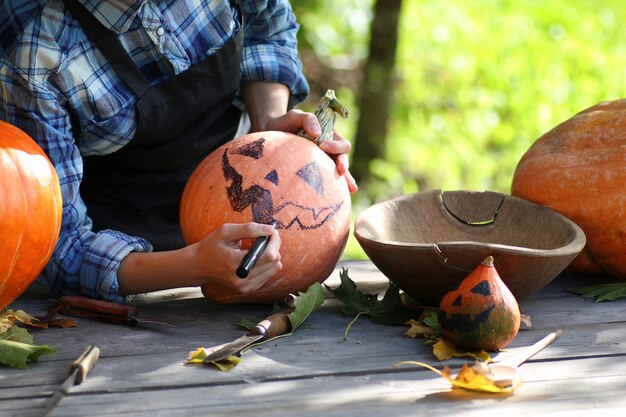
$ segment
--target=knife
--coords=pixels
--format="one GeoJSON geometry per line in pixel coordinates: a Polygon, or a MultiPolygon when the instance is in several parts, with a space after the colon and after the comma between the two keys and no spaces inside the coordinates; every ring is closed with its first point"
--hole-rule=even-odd
{"type": "Polygon", "coordinates": [[[140,323],[149,323],[176,327],[175,325],[150,319],[138,318],[139,311],[136,307],[80,296],[63,296],[58,299],[58,303],[54,310],[61,314],[85,318],[108,323],[131,325],[136,325],[140,323]]]}
{"type": "Polygon", "coordinates": [[[47,401],[43,415],[46,416],[53,410],[64,395],[68,393],[72,386],[81,384],[86,379],[87,375],[96,363],[100,355],[100,349],[95,346],[87,346],[81,355],[75,360],[72,363],[69,370],[69,374],[65,380],[47,401]]]}
{"type": "Polygon", "coordinates": [[[291,330],[291,322],[288,316],[295,308],[287,308],[271,315],[255,325],[249,332],[234,341],[215,347],[213,351],[204,359],[204,363],[209,363],[219,361],[224,359],[231,355],[235,355],[240,353],[245,348],[256,342],[264,341],[286,333],[291,330]]]}

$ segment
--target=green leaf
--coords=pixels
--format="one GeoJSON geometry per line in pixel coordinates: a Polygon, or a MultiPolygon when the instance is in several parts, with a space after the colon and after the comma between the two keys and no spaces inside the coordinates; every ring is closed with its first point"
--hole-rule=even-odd
{"type": "Polygon", "coordinates": [[[27,368],[27,362],[30,361],[36,362],[41,355],[54,353],[55,350],[46,345],[37,346],[32,344],[33,338],[24,328],[13,327],[0,335],[0,363],[14,367],[23,368],[27,368]]]}
{"type": "Polygon", "coordinates": [[[8,340],[21,343],[29,344],[33,344],[33,336],[25,329],[17,326],[13,326],[6,331],[0,334],[0,340],[8,340]]]}
{"type": "Polygon", "coordinates": [[[250,330],[255,327],[257,323],[254,321],[247,318],[241,318],[241,320],[237,321],[236,324],[241,327],[246,328],[244,329],[250,330]]]}
{"type": "Polygon", "coordinates": [[[307,319],[310,314],[322,305],[324,301],[324,297],[321,284],[319,283],[314,283],[309,287],[305,293],[300,292],[295,299],[295,310],[288,315],[292,328],[292,332],[307,319]]]}
{"type": "Polygon", "coordinates": [[[585,298],[596,298],[595,302],[612,301],[626,296],[626,282],[618,282],[616,283],[610,283],[579,287],[568,289],[569,292],[580,295],[585,298]]]}
{"type": "Polygon", "coordinates": [[[333,290],[327,286],[325,287],[336,296],[344,305],[341,311],[346,314],[351,315],[368,315],[373,322],[384,324],[403,324],[409,319],[413,313],[410,309],[406,308],[402,302],[399,290],[391,281],[382,299],[378,299],[378,294],[365,294],[359,291],[355,283],[350,279],[347,269],[343,268],[340,272],[341,285],[333,290]]]}

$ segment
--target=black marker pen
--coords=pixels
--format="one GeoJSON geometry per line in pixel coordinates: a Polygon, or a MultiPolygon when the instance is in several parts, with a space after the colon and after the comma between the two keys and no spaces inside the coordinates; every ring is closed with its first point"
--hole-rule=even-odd
{"type": "MultiPolygon", "coordinates": [[[[239,266],[236,271],[236,275],[240,278],[246,278],[267,246],[269,240],[269,236],[259,236],[254,242],[250,248],[248,252],[243,258],[239,266]]],[[[276,225],[276,220],[269,223],[275,227],[276,225]]]]}

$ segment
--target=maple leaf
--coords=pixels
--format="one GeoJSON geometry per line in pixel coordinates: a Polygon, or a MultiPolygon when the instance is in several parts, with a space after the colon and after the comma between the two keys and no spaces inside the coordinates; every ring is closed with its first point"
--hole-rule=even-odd
{"type": "Polygon", "coordinates": [[[616,283],[609,283],[587,286],[583,286],[569,289],[568,291],[575,294],[580,295],[584,298],[595,299],[596,302],[613,301],[626,296],[626,283],[622,282],[618,282],[616,283]]]}
{"type": "Polygon", "coordinates": [[[404,324],[414,313],[404,305],[398,287],[390,282],[388,287],[382,299],[378,299],[378,294],[365,294],[359,291],[355,283],[350,279],[347,268],[342,268],[340,272],[340,277],[341,283],[337,288],[333,289],[325,285],[326,289],[330,291],[343,305],[341,312],[348,315],[357,315],[348,326],[344,334],[344,340],[347,340],[347,334],[354,323],[360,316],[367,315],[374,323],[387,324],[404,324]]]}
{"type": "Polygon", "coordinates": [[[501,381],[496,380],[488,365],[485,362],[477,361],[472,365],[464,364],[456,377],[452,377],[450,368],[446,366],[440,371],[433,367],[425,363],[410,361],[405,361],[395,364],[394,366],[409,364],[421,366],[433,371],[451,383],[452,387],[478,392],[491,393],[511,393],[522,384],[521,378],[517,374],[517,379],[501,381]]]}

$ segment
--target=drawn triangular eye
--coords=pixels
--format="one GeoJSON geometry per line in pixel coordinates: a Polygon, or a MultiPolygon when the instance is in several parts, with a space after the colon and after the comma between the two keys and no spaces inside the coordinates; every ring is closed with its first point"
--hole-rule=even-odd
{"type": "Polygon", "coordinates": [[[317,163],[311,162],[298,170],[296,174],[310,186],[318,195],[322,196],[324,192],[324,188],[323,181],[321,174],[320,169],[317,163]]]}
{"type": "Polygon", "coordinates": [[[471,289],[472,294],[473,293],[482,295],[489,296],[491,295],[491,291],[489,283],[487,280],[484,280],[479,283],[471,289]]]}
{"type": "Polygon", "coordinates": [[[232,153],[249,157],[257,160],[261,158],[263,154],[265,139],[262,137],[258,139],[243,146],[232,152],[232,153]]]}
{"type": "Polygon", "coordinates": [[[279,179],[278,174],[276,170],[272,170],[272,171],[268,173],[265,177],[265,179],[272,183],[276,186],[278,187],[279,185],[279,179]]]}

